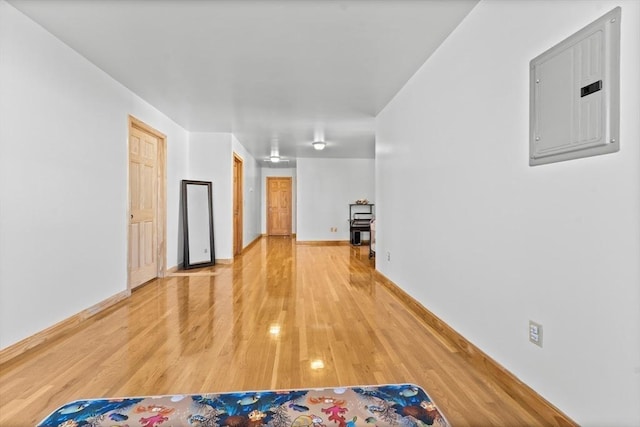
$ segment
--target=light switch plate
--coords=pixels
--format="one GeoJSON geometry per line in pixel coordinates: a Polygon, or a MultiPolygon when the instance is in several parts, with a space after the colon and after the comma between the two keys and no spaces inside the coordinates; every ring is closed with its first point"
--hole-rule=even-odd
{"type": "Polygon", "coordinates": [[[538,346],[542,348],[543,332],[542,325],[533,321],[529,321],[529,341],[538,346]]]}

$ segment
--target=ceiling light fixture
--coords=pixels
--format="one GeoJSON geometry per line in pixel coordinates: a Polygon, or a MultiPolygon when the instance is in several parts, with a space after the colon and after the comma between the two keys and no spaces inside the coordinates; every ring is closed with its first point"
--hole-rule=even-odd
{"type": "Polygon", "coordinates": [[[272,156],[271,155],[270,160],[272,163],[276,163],[280,162],[280,157],[278,156],[272,156]]]}
{"type": "Polygon", "coordinates": [[[322,150],[325,148],[326,144],[324,141],[314,141],[312,144],[314,149],[317,150],[322,150]]]}

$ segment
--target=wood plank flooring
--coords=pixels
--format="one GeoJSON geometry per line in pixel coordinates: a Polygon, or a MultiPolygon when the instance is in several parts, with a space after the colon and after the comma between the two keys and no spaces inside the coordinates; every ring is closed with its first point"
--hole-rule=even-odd
{"type": "Polygon", "coordinates": [[[297,245],[290,238],[271,237],[260,240],[230,265],[223,265],[153,281],[137,290],[127,299],[85,322],[71,333],[44,345],[0,367],[0,426],[34,425],[57,407],[71,400],[85,398],[292,388],[322,387],[410,382],[422,386],[454,426],[543,426],[548,415],[531,413],[517,403],[486,375],[475,368],[453,346],[408,311],[399,300],[377,282],[366,247],[297,245]]]}

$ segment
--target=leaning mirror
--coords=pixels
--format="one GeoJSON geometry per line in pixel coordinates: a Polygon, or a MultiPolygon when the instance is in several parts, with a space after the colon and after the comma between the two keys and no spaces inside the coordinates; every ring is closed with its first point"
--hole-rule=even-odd
{"type": "Polygon", "coordinates": [[[184,247],[184,256],[183,265],[185,269],[215,265],[212,202],[212,182],[200,181],[182,180],[183,225],[184,247]]]}

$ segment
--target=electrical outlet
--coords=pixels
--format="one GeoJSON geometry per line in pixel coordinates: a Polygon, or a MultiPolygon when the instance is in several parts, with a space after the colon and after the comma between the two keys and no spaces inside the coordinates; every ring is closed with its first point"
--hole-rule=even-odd
{"type": "Polygon", "coordinates": [[[543,330],[542,325],[532,321],[529,321],[529,341],[538,346],[542,348],[543,330]]]}
{"type": "Polygon", "coordinates": [[[391,257],[391,255],[390,251],[387,251],[386,253],[387,257],[387,261],[390,261],[391,257]]]}

